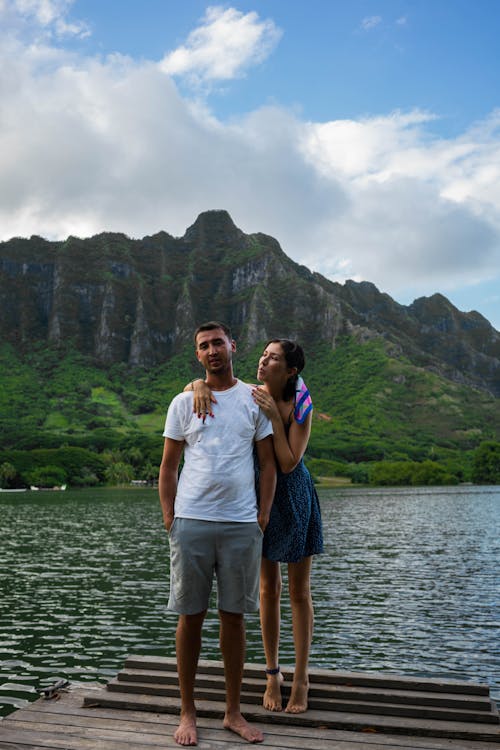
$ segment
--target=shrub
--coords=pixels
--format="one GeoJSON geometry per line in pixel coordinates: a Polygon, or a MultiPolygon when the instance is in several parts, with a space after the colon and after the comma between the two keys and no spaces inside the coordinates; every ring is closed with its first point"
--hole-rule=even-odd
{"type": "Polygon", "coordinates": [[[473,482],[481,484],[500,484],[500,443],[493,441],[485,441],[475,450],[473,459],[472,478],[473,482]]]}
{"type": "Polygon", "coordinates": [[[33,470],[27,474],[27,478],[30,485],[45,488],[55,487],[66,483],[67,479],[66,471],[58,466],[47,465],[33,470]]]}

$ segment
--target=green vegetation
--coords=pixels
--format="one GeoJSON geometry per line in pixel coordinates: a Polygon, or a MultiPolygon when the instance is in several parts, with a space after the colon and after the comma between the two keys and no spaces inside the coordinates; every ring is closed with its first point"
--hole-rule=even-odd
{"type": "MultiPolygon", "coordinates": [[[[338,476],[354,483],[385,485],[420,485],[468,482],[500,483],[500,401],[484,392],[452,383],[399,357],[391,356],[380,338],[361,343],[347,337],[333,351],[324,344],[307,351],[305,378],[313,394],[315,407],[312,433],[306,460],[315,478],[338,476]]],[[[66,351],[41,344],[23,356],[6,343],[0,349],[0,487],[49,486],[67,483],[71,486],[129,483],[133,479],[154,480],[161,459],[163,422],[169,402],[185,383],[201,372],[190,346],[163,364],[150,369],[130,369],[121,363],[102,370],[68,344],[66,351]]],[[[236,354],[235,369],[240,378],[253,382],[260,348],[236,354]]]]}
{"type": "Polygon", "coordinates": [[[403,461],[395,462],[390,461],[377,463],[374,464],[369,474],[370,483],[382,486],[400,486],[414,485],[418,486],[427,485],[449,485],[458,483],[458,477],[446,471],[446,468],[435,461],[426,460],[422,462],[403,461]]]}
{"type": "Polygon", "coordinates": [[[487,441],[482,443],[475,452],[474,456],[472,472],[472,480],[477,483],[482,484],[500,484],[500,443],[492,441],[487,441]]]}

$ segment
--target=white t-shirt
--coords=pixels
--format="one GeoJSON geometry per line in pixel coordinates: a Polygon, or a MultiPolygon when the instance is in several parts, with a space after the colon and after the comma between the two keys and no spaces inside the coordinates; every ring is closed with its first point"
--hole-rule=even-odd
{"type": "Polygon", "coordinates": [[[239,380],[231,389],[213,392],[218,402],[213,405],[214,418],[208,417],[204,422],[193,413],[193,399],[191,391],[176,395],[169,406],[163,435],[174,440],[184,440],[184,466],[180,475],[174,507],[174,516],[213,521],[254,522],[257,517],[257,505],[254,474],[253,443],[272,434],[272,424],[255,403],[251,394],[251,387],[239,380]]]}

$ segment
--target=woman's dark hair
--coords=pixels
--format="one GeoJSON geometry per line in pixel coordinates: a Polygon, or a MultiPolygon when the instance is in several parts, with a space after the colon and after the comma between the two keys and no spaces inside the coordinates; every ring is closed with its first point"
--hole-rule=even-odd
{"type": "Polygon", "coordinates": [[[287,339],[276,338],[268,341],[265,348],[272,343],[279,343],[284,353],[286,363],[288,368],[296,368],[297,372],[288,379],[283,392],[283,400],[288,401],[295,397],[296,386],[298,375],[303,369],[305,365],[305,358],[303,350],[301,346],[295,342],[287,339]]]}

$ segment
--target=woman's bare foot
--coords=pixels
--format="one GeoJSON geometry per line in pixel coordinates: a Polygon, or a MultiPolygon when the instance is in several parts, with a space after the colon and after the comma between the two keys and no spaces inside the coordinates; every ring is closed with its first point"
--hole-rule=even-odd
{"type": "Polygon", "coordinates": [[[223,723],[224,728],[234,732],[250,743],[258,743],[263,742],[264,736],[262,732],[248,723],[240,713],[236,713],[232,714],[226,713],[223,723]]]}
{"type": "Polygon", "coordinates": [[[283,682],[283,676],[281,672],[277,672],[276,674],[266,674],[266,679],[267,683],[265,692],[263,698],[263,705],[267,710],[277,712],[282,711],[281,685],[283,682]]]}
{"type": "Polygon", "coordinates": [[[173,735],[176,743],[183,746],[192,746],[197,745],[197,738],[196,715],[191,713],[181,714],[179,726],[173,735]]]}
{"type": "Polygon", "coordinates": [[[307,711],[308,706],[308,700],[309,684],[307,681],[303,682],[299,682],[294,680],[289,700],[285,712],[297,714],[307,711]]]}

